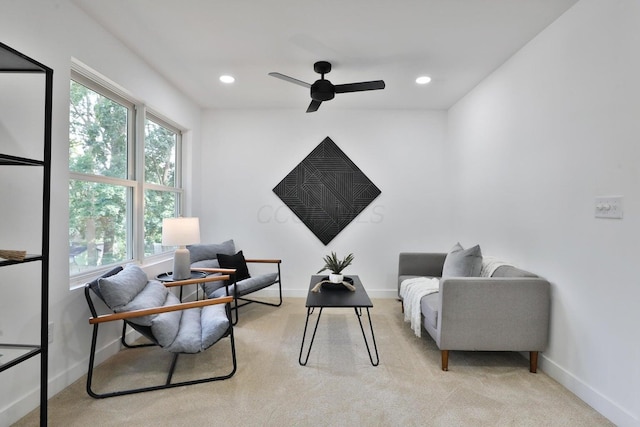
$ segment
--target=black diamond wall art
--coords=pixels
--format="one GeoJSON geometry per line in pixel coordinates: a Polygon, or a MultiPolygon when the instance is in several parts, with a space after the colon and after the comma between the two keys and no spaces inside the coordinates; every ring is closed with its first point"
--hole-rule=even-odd
{"type": "Polygon", "coordinates": [[[272,190],[320,240],[326,245],[362,212],[381,192],[328,136],[272,190]]]}

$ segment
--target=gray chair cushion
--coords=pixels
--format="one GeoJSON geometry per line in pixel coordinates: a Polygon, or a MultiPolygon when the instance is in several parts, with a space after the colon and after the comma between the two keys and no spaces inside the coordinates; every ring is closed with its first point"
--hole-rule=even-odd
{"type": "MultiPolygon", "coordinates": [[[[167,299],[169,291],[163,284],[155,280],[153,280],[148,282],[147,286],[130,302],[124,306],[120,307],[116,312],[124,312],[163,306],[167,303],[167,299]]],[[[144,326],[152,326],[152,320],[158,315],[154,314],[155,315],[133,318],[129,322],[144,326]]]]}
{"type": "Polygon", "coordinates": [[[220,268],[220,265],[217,259],[209,259],[205,260],[202,260],[194,262],[191,264],[191,268],[220,268]]]}
{"type": "Polygon", "coordinates": [[[442,277],[475,277],[480,276],[482,265],[482,256],[479,244],[465,250],[458,242],[446,256],[444,263],[442,277]]]}
{"type": "MultiPolygon", "coordinates": [[[[186,311],[174,311],[155,315],[152,319],[151,329],[154,337],[162,348],[169,349],[171,344],[173,343],[177,336],[179,331],[182,327],[188,325],[181,325],[182,317],[186,311]]],[[[179,299],[172,293],[168,292],[165,302],[162,306],[171,305],[180,303],[179,299]]]]}
{"type": "Polygon", "coordinates": [[[123,307],[133,300],[136,295],[138,295],[147,284],[148,280],[146,273],[139,267],[135,265],[127,265],[125,268],[116,274],[109,277],[103,277],[98,280],[98,286],[102,297],[107,305],[114,311],[121,311],[123,307]]]}
{"type": "Polygon", "coordinates": [[[190,262],[193,263],[204,260],[215,260],[218,253],[230,255],[234,255],[236,252],[234,243],[232,239],[218,244],[202,244],[188,245],[187,248],[190,253],[190,262]]]}
{"type": "MultiPolygon", "coordinates": [[[[277,282],[278,277],[278,273],[269,273],[239,281],[234,285],[229,286],[229,291],[230,295],[234,295],[234,286],[238,286],[238,296],[243,296],[255,291],[265,288],[277,282]]],[[[225,287],[220,287],[209,294],[207,294],[209,298],[213,298],[223,296],[225,296],[225,287]]]]}
{"type": "MultiPolygon", "coordinates": [[[[230,323],[224,305],[220,304],[206,307],[175,311],[128,319],[130,323],[150,328],[153,340],[166,350],[171,352],[196,353],[205,350],[224,336],[230,327],[230,323]]],[[[131,265],[111,276],[98,279],[98,286],[105,303],[116,312],[121,312],[179,304],[180,300],[161,283],[155,280],[149,281],[145,273],[137,266],[131,265]]]]}
{"type": "Polygon", "coordinates": [[[202,339],[201,346],[202,350],[206,349],[225,336],[230,325],[225,308],[225,305],[221,304],[218,305],[202,307],[201,320],[202,339]]]}
{"type": "MultiPolygon", "coordinates": [[[[204,293],[207,297],[212,298],[212,295],[214,295],[214,292],[221,288],[223,288],[223,292],[219,295],[224,295],[225,293],[224,291],[225,281],[220,280],[222,281],[209,282],[201,283],[201,288],[203,289],[204,293]]],[[[219,273],[215,273],[211,275],[222,275],[219,273]]]]}

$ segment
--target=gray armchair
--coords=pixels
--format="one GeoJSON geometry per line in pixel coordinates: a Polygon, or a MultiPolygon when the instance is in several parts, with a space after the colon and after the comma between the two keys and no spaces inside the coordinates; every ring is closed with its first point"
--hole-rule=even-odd
{"type": "Polygon", "coordinates": [[[137,266],[129,264],[126,268],[118,267],[85,285],[85,295],[91,314],[89,322],[93,327],[93,331],[86,389],[88,394],[95,398],[103,398],[227,379],[234,375],[237,366],[234,340],[230,309],[231,297],[227,297],[183,303],[172,293],[168,291],[167,286],[179,286],[195,284],[201,282],[223,282],[231,277],[227,275],[214,276],[192,280],[177,281],[163,284],[155,280],[148,280],[146,274],[137,266]],[[94,391],[92,387],[97,339],[100,323],[124,320],[122,340],[123,345],[130,348],[156,345],[173,354],[173,357],[165,383],[160,385],[99,393],[94,391]],[[197,353],[207,349],[225,337],[229,338],[232,361],[232,368],[227,374],[172,383],[172,377],[179,355],[185,353],[197,353]],[[149,340],[148,344],[131,345],[125,342],[125,333],[127,324],[149,340]],[[112,312],[108,314],[99,315],[92,294],[102,301],[112,312]]]}
{"type": "Polygon", "coordinates": [[[276,307],[282,304],[282,296],[280,259],[267,259],[245,258],[242,251],[237,252],[233,239],[217,244],[201,244],[188,246],[190,253],[192,270],[205,272],[210,275],[229,274],[231,278],[226,289],[223,282],[203,283],[202,287],[207,298],[215,298],[227,295],[233,296],[233,304],[232,311],[235,315],[233,325],[237,324],[239,317],[239,308],[251,303],[256,303],[276,307]],[[246,296],[274,285],[278,285],[278,301],[274,303],[263,299],[250,298],[246,296]],[[248,268],[250,264],[257,264],[273,266],[274,271],[255,275],[251,275],[248,268]]]}

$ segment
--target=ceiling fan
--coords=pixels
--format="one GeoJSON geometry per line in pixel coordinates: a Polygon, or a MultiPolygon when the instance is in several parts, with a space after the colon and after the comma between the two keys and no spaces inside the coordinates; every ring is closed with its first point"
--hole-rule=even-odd
{"type": "Polygon", "coordinates": [[[331,71],[331,63],[324,61],[319,61],[314,64],[314,72],[321,74],[321,78],[312,84],[293,78],[277,72],[271,72],[269,75],[310,89],[312,101],[306,111],[308,113],[317,111],[323,101],[327,101],[333,99],[336,93],[342,93],[363,91],[385,89],[385,84],[383,80],[334,85],[330,81],[325,79],[324,76],[331,71]]]}

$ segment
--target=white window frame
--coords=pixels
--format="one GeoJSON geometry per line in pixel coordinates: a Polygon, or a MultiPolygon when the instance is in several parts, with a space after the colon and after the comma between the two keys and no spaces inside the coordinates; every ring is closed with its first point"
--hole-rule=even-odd
{"type": "MultiPolygon", "coordinates": [[[[131,189],[129,201],[131,208],[127,215],[127,259],[121,264],[134,263],[142,265],[159,261],[169,257],[170,251],[157,255],[145,256],[144,215],[144,190],[169,191],[177,194],[175,217],[182,215],[185,201],[182,174],[183,170],[182,145],[184,128],[147,106],[118,85],[78,61],[72,60],[70,79],[131,109],[133,117],[128,122],[129,130],[127,175],[126,179],[80,173],[69,170],[69,181],[77,180],[123,186],[131,189]],[[145,122],[146,118],[177,133],[174,188],[145,182],[144,158],[145,154],[145,122]]],[[[113,267],[113,265],[105,265],[89,270],[84,270],[74,274],[70,270],[71,285],[74,287],[113,267]]]]}

